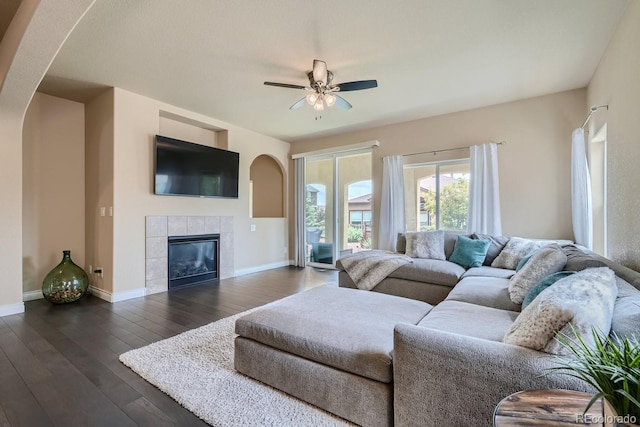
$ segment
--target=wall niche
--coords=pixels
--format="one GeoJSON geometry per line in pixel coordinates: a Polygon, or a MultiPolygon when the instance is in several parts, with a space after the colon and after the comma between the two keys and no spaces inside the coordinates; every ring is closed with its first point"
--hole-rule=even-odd
{"type": "Polygon", "coordinates": [[[251,217],[256,218],[281,218],[285,217],[284,198],[284,173],[282,168],[278,162],[272,157],[268,155],[260,155],[254,159],[250,167],[251,193],[251,217]]]}

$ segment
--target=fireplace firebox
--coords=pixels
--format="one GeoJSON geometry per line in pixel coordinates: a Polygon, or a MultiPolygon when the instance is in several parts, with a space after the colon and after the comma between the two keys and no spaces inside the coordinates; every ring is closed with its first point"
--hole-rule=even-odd
{"type": "Polygon", "coordinates": [[[168,237],[168,271],[169,281],[168,285],[169,289],[174,289],[178,287],[219,279],[219,234],[212,234],[208,235],[182,236],[174,236],[168,237]]]}

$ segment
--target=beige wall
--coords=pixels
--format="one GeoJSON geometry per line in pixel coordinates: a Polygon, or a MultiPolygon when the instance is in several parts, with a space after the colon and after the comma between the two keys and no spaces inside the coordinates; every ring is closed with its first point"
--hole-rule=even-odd
{"type": "Polygon", "coordinates": [[[640,205],[637,188],[640,181],[640,169],[637,164],[640,156],[640,52],[638,45],[640,38],[640,2],[634,0],[629,5],[588,87],[588,105],[609,104],[609,111],[600,110],[594,116],[588,127],[592,134],[604,124],[607,123],[607,242],[608,256],[636,270],[640,270],[640,222],[638,216],[640,205]]]}
{"type": "Polygon", "coordinates": [[[70,250],[74,262],[84,268],[85,249],[84,108],[84,104],[36,93],[26,113],[23,129],[23,213],[22,217],[23,265],[23,292],[41,290],[43,278],[61,259],[63,250],[70,250]]]}
{"type": "Polygon", "coordinates": [[[161,116],[159,119],[159,127],[158,134],[163,136],[213,147],[219,147],[217,140],[217,131],[214,129],[209,129],[201,126],[206,126],[206,124],[202,124],[199,126],[196,124],[190,124],[179,121],[179,118],[170,118],[161,116]]]}
{"type": "MultiPolygon", "coordinates": [[[[75,262],[86,268],[89,264],[104,271],[102,278],[97,275],[91,276],[92,284],[113,298],[125,292],[142,290],[145,283],[145,215],[188,215],[233,216],[235,221],[235,270],[239,272],[288,264],[288,230],[286,218],[249,218],[249,167],[253,160],[266,152],[275,161],[285,163],[290,144],[247,131],[118,89],[108,89],[85,105],[38,93],[30,106],[25,125],[24,250],[26,291],[39,289],[43,277],[59,258],[60,244],[70,249],[75,262]],[[153,196],[153,141],[155,133],[212,146],[220,139],[221,143],[241,153],[240,176],[240,197],[235,199],[153,196]],[[250,232],[250,224],[256,224],[256,232],[250,232]],[[173,118],[160,117],[168,111],[173,118]],[[176,121],[177,117],[186,117],[184,122],[176,121]],[[60,168],[61,160],[67,167],[60,168]]],[[[287,172],[286,168],[281,170],[280,187],[287,172]]]]}
{"type": "MultiPolygon", "coordinates": [[[[133,291],[145,285],[145,215],[192,215],[233,216],[235,239],[234,252],[236,273],[269,266],[287,264],[288,223],[286,218],[249,218],[249,168],[254,159],[261,154],[269,154],[285,165],[290,144],[203,116],[117,88],[114,91],[114,189],[113,293],[133,291]],[[198,123],[207,125],[214,129],[227,129],[228,150],[240,152],[240,167],[239,198],[235,199],[158,196],[152,194],[153,170],[153,136],[159,132],[159,116],[167,116],[165,112],[198,123]],[[256,224],[256,232],[250,232],[250,224],[256,224]]],[[[288,167],[283,171],[288,180],[288,167]]]]}
{"type": "Polygon", "coordinates": [[[0,316],[24,311],[22,300],[22,129],[24,115],[38,85],[62,43],[77,22],[93,3],[93,0],[23,0],[15,16],[0,43],[0,145],[2,149],[0,160],[0,192],[3,198],[0,211],[0,269],[3,278],[0,287],[0,316]]]}
{"type": "MultiPolygon", "coordinates": [[[[386,156],[459,147],[504,140],[508,143],[499,147],[501,206],[503,222],[503,234],[544,238],[572,238],[570,199],[570,161],[571,131],[584,121],[586,102],[586,89],[580,89],[403,123],[292,143],[292,153],[300,153],[372,140],[380,140],[380,147],[373,149],[374,209],[374,229],[377,229],[382,171],[382,157],[386,156]]],[[[412,162],[429,161],[468,157],[468,149],[443,154],[412,157],[412,162]]]]}
{"type": "MultiPolygon", "coordinates": [[[[236,241],[234,247],[235,268],[238,273],[288,264],[288,230],[286,217],[249,219],[249,166],[255,158],[265,153],[284,164],[289,150],[289,144],[207,118],[118,89],[109,89],[83,106],[78,103],[38,93],[30,106],[25,125],[24,249],[26,290],[36,290],[41,286],[42,278],[59,259],[60,244],[70,249],[75,262],[86,268],[89,264],[104,271],[102,278],[97,275],[91,276],[92,284],[112,297],[131,291],[141,291],[145,284],[145,215],[201,215],[234,217],[236,241]],[[157,196],[153,195],[153,141],[155,133],[213,146],[219,138],[221,143],[240,153],[240,198],[233,199],[157,196]],[[256,232],[250,232],[250,224],[256,224],[256,232]],[[173,118],[161,117],[167,110],[173,118]],[[175,117],[186,117],[185,122],[176,121],[175,117]],[[196,125],[209,126],[205,130],[196,125]],[[67,166],[60,168],[60,160],[67,166]]],[[[278,172],[287,174],[286,168],[278,172]]]]}
{"type": "Polygon", "coordinates": [[[2,201],[0,208],[0,267],[3,277],[0,287],[0,315],[17,313],[24,311],[22,291],[22,170],[22,150],[21,145],[22,129],[20,117],[4,113],[0,115],[0,144],[2,148],[2,155],[0,159],[0,194],[2,194],[2,201]],[[6,312],[1,311],[4,307],[6,312]]]}
{"type": "Polygon", "coordinates": [[[93,269],[102,268],[104,272],[102,276],[92,274],[90,278],[93,286],[108,292],[113,292],[113,218],[110,214],[109,208],[113,206],[114,177],[113,173],[114,153],[113,147],[114,135],[114,114],[113,89],[109,89],[86,104],[85,109],[85,210],[86,232],[85,253],[86,265],[92,264],[93,269]],[[104,217],[101,209],[104,208],[104,217]]]}

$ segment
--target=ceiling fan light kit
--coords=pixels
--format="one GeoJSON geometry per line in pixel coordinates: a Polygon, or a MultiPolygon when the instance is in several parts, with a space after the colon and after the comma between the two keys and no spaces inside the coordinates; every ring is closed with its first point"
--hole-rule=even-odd
{"type": "MultiPolygon", "coordinates": [[[[318,93],[314,92],[309,94],[305,97],[307,104],[313,107],[317,111],[323,111],[325,106],[330,107],[334,105],[336,101],[336,96],[331,93],[318,93]]],[[[298,108],[297,103],[289,108],[294,109],[298,108]]]]}
{"type": "Polygon", "coordinates": [[[297,109],[306,103],[317,111],[323,111],[325,107],[331,107],[334,105],[341,109],[348,110],[353,106],[343,98],[335,93],[339,91],[352,91],[368,89],[377,87],[377,80],[366,80],[349,82],[336,85],[332,85],[333,73],[327,67],[326,62],[319,60],[314,60],[312,71],[306,73],[310,83],[309,87],[284,83],[268,82],[264,82],[265,85],[271,86],[306,90],[311,92],[303,98],[292,105],[290,109],[297,109]]]}

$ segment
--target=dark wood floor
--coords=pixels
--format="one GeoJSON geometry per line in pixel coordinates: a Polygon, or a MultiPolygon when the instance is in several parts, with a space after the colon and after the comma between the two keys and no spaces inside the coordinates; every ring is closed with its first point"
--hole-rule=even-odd
{"type": "Polygon", "coordinates": [[[26,313],[0,318],[0,426],[176,426],[206,426],[198,418],[120,363],[117,357],[122,353],[234,314],[328,282],[337,282],[337,272],[287,267],[221,281],[217,284],[201,285],[111,304],[92,296],[87,296],[77,302],[68,305],[54,306],[43,300],[26,302],[26,313]]]}

